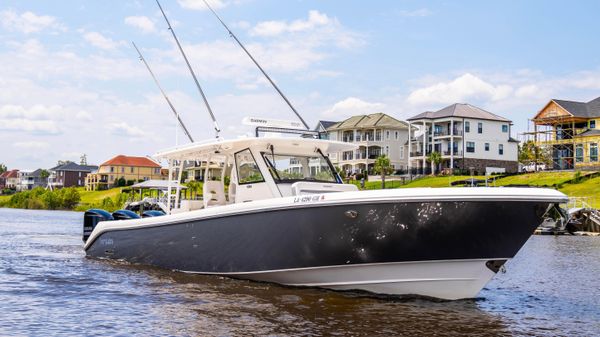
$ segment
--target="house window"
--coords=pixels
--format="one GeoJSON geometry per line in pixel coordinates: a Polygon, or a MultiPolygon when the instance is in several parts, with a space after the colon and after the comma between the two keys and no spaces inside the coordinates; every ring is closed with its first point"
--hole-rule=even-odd
{"type": "Polygon", "coordinates": [[[470,132],[470,123],[471,122],[467,121],[465,123],[465,132],[468,133],[470,132]]]}
{"type": "Polygon", "coordinates": [[[82,174],[82,172],[78,172],[78,177],[81,178],[82,174]]]}
{"type": "Polygon", "coordinates": [[[589,147],[590,159],[591,162],[597,162],[598,160],[598,144],[596,143],[590,143],[589,147]]]}
{"type": "Polygon", "coordinates": [[[467,152],[474,153],[475,151],[475,143],[473,142],[467,142],[466,149],[467,152]]]}
{"type": "Polygon", "coordinates": [[[489,146],[490,148],[489,144],[490,143],[485,143],[485,151],[489,151],[489,146]]]}
{"type": "Polygon", "coordinates": [[[110,175],[110,181],[112,182],[114,180],[114,176],[112,175],[110,175]]]}
{"type": "Polygon", "coordinates": [[[159,174],[160,170],[159,168],[155,168],[154,171],[155,174],[159,174]]]}
{"type": "Polygon", "coordinates": [[[389,140],[390,138],[390,132],[388,131],[386,131],[386,139],[389,140]]]}
{"type": "Polygon", "coordinates": [[[503,133],[507,133],[508,131],[508,125],[502,125],[502,131],[503,133]]]}
{"type": "Polygon", "coordinates": [[[389,156],[389,146],[386,146],[385,148],[386,156],[389,156]]]}
{"type": "Polygon", "coordinates": [[[114,167],[110,167],[110,172],[113,173],[114,171],[114,167]]]}
{"type": "Polygon", "coordinates": [[[398,140],[398,137],[399,135],[397,130],[395,133],[395,139],[398,140]]]}
{"type": "Polygon", "coordinates": [[[401,146],[400,149],[400,158],[403,159],[404,159],[404,146],[401,146]]]}
{"type": "Polygon", "coordinates": [[[125,168],[123,167],[121,167],[121,173],[124,173],[125,168]]]}
{"type": "Polygon", "coordinates": [[[589,124],[589,128],[592,129],[594,129],[596,125],[596,121],[594,120],[590,120],[589,124]]]}
{"type": "Polygon", "coordinates": [[[481,134],[482,134],[483,128],[483,123],[479,122],[478,125],[478,133],[481,134]]]}
{"type": "Polygon", "coordinates": [[[134,167],[131,167],[130,169],[130,173],[134,173],[134,167]]]}
{"type": "Polygon", "coordinates": [[[575,148],[575,161],[578,163],[583,162],[584,158],[584,151],[583,144],[577,144],[575,148]]]}
{"type": "Polygon", "coordinates": [[[503,144],[499,144],[499,149],[498,147],[499,155],[503,155],[503,144]]]}

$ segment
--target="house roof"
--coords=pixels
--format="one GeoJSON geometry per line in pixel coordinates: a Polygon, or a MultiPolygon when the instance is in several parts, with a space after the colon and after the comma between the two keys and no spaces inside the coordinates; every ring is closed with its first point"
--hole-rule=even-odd
{"type": "Polygon", "coordinates": [[[162,166],[149,158],[145,157],[136,157],[132,156],[118,155],[103,163],[99,166],[115,165],[113,166],[126,166],[149,167],[154,167],[159,168],[162,166]]]}
{"type": "Polygon", "coordinates": [[[97,166],[89,165],[80,165],[73,162],[68,162],[68,163],[61,165],[59,165],[55,167],[50,169],[52,171],[68,171],[87,172],[91,172],[98,169],[98,167],[97,166]]]}
{"type": "Polygon", "coordinates": [[[456,103],[433,112],[429,111],[421,113],[408,119],[410,121],[422,119],[434,119],[448,117],[458,117],[478,119],[491,120],[506,122],[511,122],[510,120],[470,104],[460,103],[456,103]]]}
{"type": "Polygon", "coordinates": [[[17,178],[19,170],[13,169],[15,170],[10,170],[6,171],[1,174],[0,173],[0,178],[17,178]]]}
{"type": "Polygon", "coordinates": [[[315,128],[315,130],[318,130],[320,125],[325,129],[327,129],[333,125],[337,123],[338,122],[332,121],[328,121],[320,120],[315,128]]]}
{"type": "Polygon", "coordinates": [[[334,124],[327,128],[328,132],[330,130],[352,129],[359,128],[373,128],[377,127],[382,128],[403,129],[407,129],[408,127],[407,123],[396,119],[386,114],[382,113],[373,113],[375,114],[353,116],[343,121],[334,124]]]}
{"type": "Polygon", "coordinates": [[[552,99],[554,102],[566,110],[571,114],[576,117],[589,118],[596,117],[600,117],[600,97],[599,97],[588,102],[582,102],[563,100],[552,99]]]}

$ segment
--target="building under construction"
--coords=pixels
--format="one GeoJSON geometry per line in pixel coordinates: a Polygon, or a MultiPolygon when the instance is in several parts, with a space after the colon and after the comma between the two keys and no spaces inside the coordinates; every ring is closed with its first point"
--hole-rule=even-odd
{"type": "Polygon", "coordinates": [[[598,153],[598,145],[600,141],[600,131],[597,127],[600,122],[600,97],[588,102],[582,102],[559,100],[554,99],[549,102],[529,121],[534,129],[525,133],[525,140],[533,140],[539,148],[538,159],[543,155],[551,158],[552,164],[546,169],[563,170],[600,170],[600,165],[598,153]]]}

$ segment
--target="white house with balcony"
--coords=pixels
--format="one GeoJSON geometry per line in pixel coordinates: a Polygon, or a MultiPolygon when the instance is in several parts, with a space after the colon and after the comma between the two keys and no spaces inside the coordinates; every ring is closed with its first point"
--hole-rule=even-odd
{"type": "Polygon", "coordinates": [[[473,171],[478,174],[483,174],[497,172],[516,172],[518,168],[518,142],[510,136],[512,121],[472,105],[456,103],[435,112],[425,112],[408,119],[411,130],[409,145],[409,171],[414,173],[425,174],[430,172],[432,164],[428,162],[428,156],[433,152],[441,153],[442,161],[436,171],[447,169],[459,169],[467,171],[473,171]]]}
{"type": "Polygon", "coordinates": [[[326,132],[326,137],[331,140],[356,143],[360,147],[356,150],[329,155],[333,164],[338,166],[348,174],[365,172],[372,173],[374,164],[378,156],[385,154],[396,171],[403,171],[407,170],[408,153],[407,149],[408,131],[408,124],[383,113],[373,113],[375,114],[353,116],[343,121],[328,125],[326,132]]]}

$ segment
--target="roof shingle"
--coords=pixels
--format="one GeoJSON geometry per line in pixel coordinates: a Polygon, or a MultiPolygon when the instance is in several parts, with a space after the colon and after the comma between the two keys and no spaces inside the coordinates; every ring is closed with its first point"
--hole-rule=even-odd
{"type": "Polygon", "coordinates": [[[429,111],[419,114],[408,119],[410,121],[421,119],[434,119],[448,117],[458,117],[478,119],[491,120],[506,122],[512,122],[509,120],[480,108],[469,104],[460,103],[456,103],[434,112],[429,111]]]}
{"type": "Polygon", "coordinates": [[[107,161],[101,164],[100,166],[114,165],[115,166],[128,166],[149,167],[153,167],[160,168],[161,165],[150,159],[146,157],[136,157],[132,156],[118,155],[107,161]]]}

